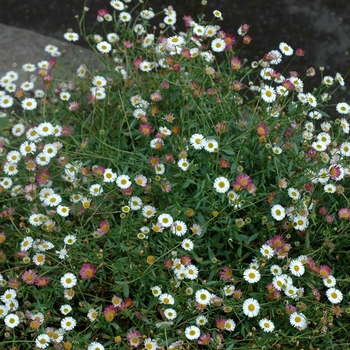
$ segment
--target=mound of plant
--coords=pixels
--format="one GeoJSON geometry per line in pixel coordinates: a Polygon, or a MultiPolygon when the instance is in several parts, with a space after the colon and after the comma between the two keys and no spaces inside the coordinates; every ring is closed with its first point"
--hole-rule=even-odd
{"type": "Polygon", "coordinates": [[[238,25],[233,33],[221,29],[224,17],[218,9],[208,19],[203,16],[179,18],[171,5],[157,15],[146,1],[112,0],[107,8],[99,10],[94,33],[84,31],[84,13],[79,19],[81,34],[69,31],[64,36],[67,41],[87,40],[91,48],[91,61],[67,64],[64,53],[48,42],[42,61],[22,64],[29,80],[19,84],[17,72],[11,71],[0,79],[1,165],[0,264],[0,343],[2,349],[212,349],[344,349],[349,343],[349,260],[350,178],[349,104],[341,99],[344,77],[339,72],[333,77],[320,70],[293,71],[293,60],[304,54],[304,50],[281,43],[254,63],[241,58],[241,49],[254,45],[247,24],[238,25]],[[310,79],[319,81],[317,88],[307,90],[310,79]],[[176,24],[183,21],[186,32],[176,32],[176,24]]]}

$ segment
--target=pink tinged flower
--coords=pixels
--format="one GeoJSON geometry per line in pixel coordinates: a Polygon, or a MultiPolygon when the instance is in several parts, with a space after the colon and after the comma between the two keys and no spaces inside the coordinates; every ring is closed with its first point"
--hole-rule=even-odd
{"type": "Polygon", "coordinates": [[[220,331],[224,331],[225,329],[225,327],[226,319],[222,318],[218,318],[214,321],[216,322],[216,328],[220,331]]]}
{"type": "Polygon", "coordinates": [[[233,57],[232,59],[231,57],[230,64],[232,69],[236,71],[237,71],[241,68],[242,64],[241,60],[237,57],[233,57]]]}
{"type": "Polygon", "coordinates": [[[312,292],[316,300],[319,301],[321,297],[321,295],[318,289],[313,289],[313,290],[312,292]]]}
{"type": "Polygon", "coordinates": [[[230,168],[230,165],[229,161],[224,158],[221,158],[219,161],[219,166],[222,168],[230,168]]]}
{"type": "Polygon", "coordinates": [[[91,264],[84,264],[80,270],[80,276],[84,279],[90,279],[94,277],[96,272],[96,268],[91,264]]]}
{"type": "Polygon", "coordinates": [[[110,305],[106,307],[103,312],[105,318],[108,322],[112,322],[115,316],[116,316],[117,310],[115,306],[114,305],[110,305]]]}
{"type": "Polygon", "coordinates": [[[151,135],[153,131],[153,126],[149,124],[143,124],[141,125],[140,125],[139,129],[142,134],[146,136],[151,135]]]}
{"type": "Polygon", "coordinates": [[[228,268],[230,267],[225,266],[221,269],[220,274],[220,276],[223,281],[227,281],[231,279],[232,277],[232,269],[228,268]]]}
{"type": "Polygon", "coordinates": [[[267,136],[268,134],[268,130],[269,132],[267,125],[262,123],[260,123],[256,128],[256,133],[260,136],[267,136]]]}
{"type": "Polygon", "coordinates": [[[295,312],[297,311],[296,307],[290,304],[286,304],[286,312],[289,316],[290,315],[295,312]]]}
{"type": "Polygon", "coordinates": [[[246,174],[239,174],[236,178],[235,182],[233,186],[233,187],[238,190],[240,189],[244,189],[248,187],[252,182],[251,178],[246,174]]]}
{"type": "Polygon", "coordinates": [[[150,95],[150,99],[154,102],[157,102],[162,100],[162,96],[160,92],[155,92],[150,95]]]}
{"type": "Polygon", "coordinates": [[[187,15],[186,15],[181,18],[184,20],[185,24],[186,27],[190,27],[192,22],[193,22],[193,18],[191,16],[187,15]]]}
{"type": "Polygon", "coordinates": [[[97,11],[97,15],[101,17],[104,17],[104,15],[109,14],[108,10],[106,9],[100,9],[97,11]]]}
{"type": "Polygon", "coordinates": [[[237,81],[232,84],[232,89],[235,91],[240,91],[242,89],[243,85],[241,82],[237,81]]]}
{"type": "Polygon", "coordinates": [[[334,165],[332,165],[329,169],[329,174],[331,178],[335,180],[339,180],[343,178],[345,174],[344,170],[340,165],[336,164],[334,165]]]}
{"type": "Polygon", "coordinates": [[[104,220],[100,222],[100,225],[98,229],[97,228],[97,232],[101,235],[104,235],[108,233],[110,228],[108,221],[104,220]]]}
{"type": "Polygon", "coordinates": [[[49,182],[51,178],[51,175],[49,171],[45,169],[43,170],[41,170],[36,176],[36,181],[41,185],[47,185],[49,182]]]}
{"type": "Polygon", "coordinates": [[[165,268],[170,269],[172,269],[174,265],[174,261],[170,258],[166,258],[164,261],[164,264],[165,268]]]}
{"type": "Polygon", "coordinates": [[[304,56],[305,55],[305,51],[301,48],[298,48],[295,53],[296,53],[297,56],[304,56]]]}
{"type": "Polygon", "coordinates": [[[350,209],[348,208],[343,208],[338,211],[338,217],[341,219],[350,219],[350,209]]]}
{"type": "Polygon", "coordinates": [[[191,257],[187,255],[183,256],[180,259],[181,263],[186,266],[190,265],[191,263],[191,257]]]}
{"type": "Polygon", "coordinates": [[[132,41],[126,40],[127,41],[123,41],[125,42],[123,43],[125,48],[132,48],[134,44],[133,43],[132,41]]]}
{"type": "Polygon", "coordinates": [[[312,77],[315,76],[316,73],[315,68],[311,67],[307,69],[306,74],[308,77],[312,77]]]}
{"type": "Polygon", "coordinates": [[[320,267],[319,265],[319,270],[318,274],[323,278],[326,278],[332,275],[332,271],[330,267],[327,265],[321,265],[320,267]]]}
{"type": "Polygon", "coordinates": [[[244,35],[242,40],[244,44],[248,44],[252,41],[252,37],[248,35],[244,35]]]}
{"type": "Polygon", "coordinates": [[[69,103],[69,107],[68,107],[70,111],[74,111],[78,109],[79,107],[79,103],[75,101],[73,101],[69,103]]]}
{"type": "Polygon", "coordinates": [[[138,69],[140,68],[140,64],[145,61],[145,59],[141,57],[137,58],[133,61],[133,63],[134,67],[138,69]]]}
{"type": "Polygon", "coordinates": [[[168,193],[171,192],[172,187],[171,186],[170,182],[168,181],[163,181],[160,185],[162,192],[168,193]]]}
{"type": "Polygon", "coordinates": [[[226,45],[225,50],[227,51],[231,49],[235,43],[236,40],[234,36],[232,35],[234,34],[229,33],[225,33],[223,39],[226,45]]]}
{"type": "Polygon", "coordinates": [[[35,282],[37,278],[37,275],[35,271],[31,270],[28,270],[24,272],[22,276],[22,280],[27,284],[29,285],[33,285],[35,282]]]}
{"type": "Polygon", "coordinates": [[[335,218],[333,215],[327,215],[325,218],[326,222],[329,223],[333,223],[335,218]]]}
{"type": "Polygon", "coordinates": [[[165,154],[164,157],[165,162],[169,163],[173,163],[174,162],[174,158],[173,154],[165,154]]]}
{"type": "Polygon", "coordinates": [[[44,287],[48,285],[50,281],[50,278],[46,276],[42,277],[38,277],[35,281],[35,285],[38,287],[44,287]]]}
{"type": "Polygon", "coordinates": [[[129,343],[130,346],[134,347],[138,347],[140,345],[141,339],[141,335],[139,331],[137,330],[132,330],[127,333],[126,338],[128,339],[129,343]]]}
{"type": "Polygon", "coordinates": [[[198,344],[201,345],[208,346],[210,343],[212,339],[210,333],[206,333],[201,335],[198,341],[198,344]]]}
{"type": "Polygon", "coordinates": [[[30,184],[26,186],[25,185],[24,192],[25,194],[25,198],[29,201],[33,201],[35,199],[36,195],[37,186],[34,184],[30,184]]]}
{"type": "Polygon", "coordinates": [[[247,192],[250,194],[254,194],[257,190],[257,188],[254,183],[250,183],[247,187],[247,192]]]}
{"type": "Polygon", "coordinates": [[[161,84],[161,88],[164,89],[169,89],[170,85],[168,82],[164,82],[161,84]]]}
{"type": "Polygon", "coordinates": [[[131,185],[130,187],[123,189],[121,189],[122,194],[125,196],[132,196],[133,192],[133,188],[131,185]]]}
{"type": "Polygon", "coordinates": [[[319,209],[319,213],[322,215],[326,215],[327,213],[327,208],[324,206],[319,209]]]}

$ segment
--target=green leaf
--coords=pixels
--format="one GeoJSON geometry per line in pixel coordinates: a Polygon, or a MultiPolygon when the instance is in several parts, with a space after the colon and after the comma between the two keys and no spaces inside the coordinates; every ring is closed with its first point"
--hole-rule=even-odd
{"type": "Polygon", "coordinates": [[[9,118],[5,117],[7,118],[0,118],[0,130],[4,129],[8,129],[9,127],[9,118]]]}
{"type": "Polygon", "coordinates": [[[129,288],[128,284],[124,284],[123,289],[123,294],[125,298],[128,298],[129,296],[129,288]]]}

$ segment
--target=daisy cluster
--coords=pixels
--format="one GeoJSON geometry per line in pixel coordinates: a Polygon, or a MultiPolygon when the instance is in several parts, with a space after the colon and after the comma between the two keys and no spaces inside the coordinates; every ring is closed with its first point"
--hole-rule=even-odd
{"type": "Polygon", "coordinates": [[[68,29],[63,38],[73,44],[83,38],[87,39],[103,67],[96,70],[80,60],[69,78],[61,78],[59,69],[65,58],[56,46],[46,45],[45,52],[50,58],[21,66],[29,78],[20,84],[16,71],[10,71],[0,78],[0,117],[4,124],[0,137],[0,194],[2,201],[0,217],[0,320],[4,326],[0,334],[6,346],[20,345],[37,349],[51,348],[60,349],[85,348],[92,350],[136,348],[153,350],[160,349],[206,348],[211,349],[321,347],[345,344],[349,326],[349,273],[346,254],[348,245],[350,156],[349,129],[350,104],[333,97],[346,84],[341,74],[325,75],[321,69],[320,87],[309,92],[308,81],[318,74],[313,67],[302,73],[282,68],[305,52],[283,42],[249,65],[241,56],[241,49],[252,42],[248,24],[239,25],[235,34],[223,29],[224,14],[215,9],[206,20],[185,15],[181,20],[172,5],[157,13],[140,1],[133,10],[131,0],[111,0],[109,9],[100,9],[96,15],[96,28],[103,27],[99,34],[81,35],[68,29]],[[180,20],[185,24],[186,32],[175,32],[180,20]]]}

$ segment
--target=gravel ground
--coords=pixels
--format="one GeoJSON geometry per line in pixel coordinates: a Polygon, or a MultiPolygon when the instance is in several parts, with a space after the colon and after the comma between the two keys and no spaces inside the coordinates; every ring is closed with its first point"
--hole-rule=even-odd
{"type": "MultiPolygon", "coordinates": [[[[321,66],[326,67],[326,74],[334,75],[338,70],[345,76],[350,68],[350,4],[348,0],[314,0],[310,1],[300,0],[209,0],[204,12],[207,19],[212,18],[212,10],[217,9],[223,13],[224,20],[223,27],[225,31],[235,33],[240,24],[245,23],[251,24],[249,35],[254,39],[241,56],[246,58],[250,61],[261,58],[265,52],[277,48],[279,43],[283,41],[295,48],[302,47],[306,52],[305,56],[296,60],[290,68],[303,73],[310,66],[317,68],[321,66]]],[[[43,7],[43,0],[1,0],[0,11],[0,23],[31,30],[38,33],[61,39],[68,28],[79,31],[78,20],[74,17],[81,14],[85,0],[51,0],[46,2],[43,7]]],[[[194,16],[202,11],[201,0],[176,0],[173,4],[179,19],[185,14],[194,16]]],[[[110,9],[109,0],[92,0],[86,2],[90,10],[87,14],[88,33],[95,22],[97,10],[101,8],[110,9]]],[[[172,3],[167,0],[149,0],[148,4],[157,11],[172,3]]],[[[80,45],[85,46],[81,39],[80,45]]]]}

